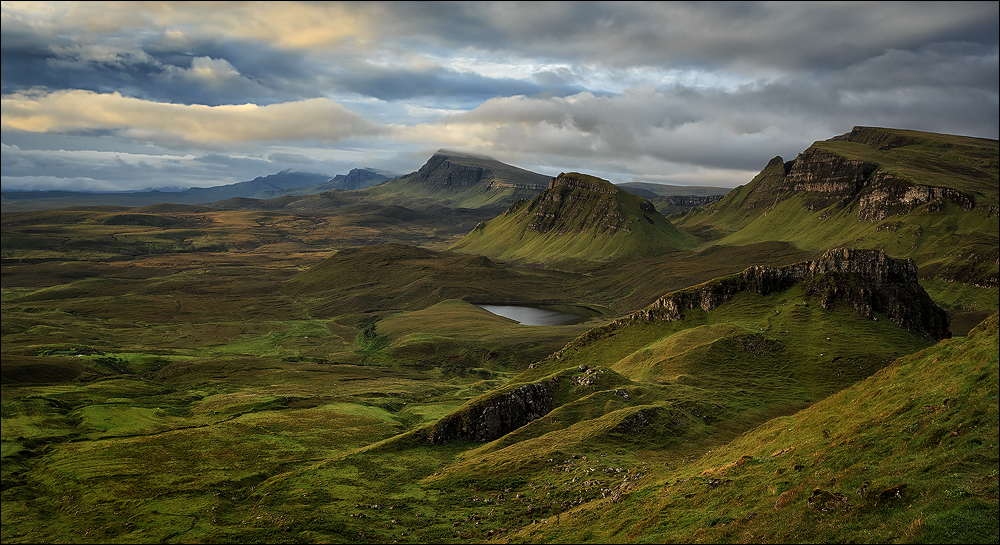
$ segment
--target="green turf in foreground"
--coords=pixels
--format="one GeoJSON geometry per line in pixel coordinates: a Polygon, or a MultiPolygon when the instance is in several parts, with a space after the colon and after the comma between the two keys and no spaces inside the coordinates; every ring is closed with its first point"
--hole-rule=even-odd
{"type": "Polygon", "coordinates": [[[608,502],[564,514],[559,522],[532,526],[513,536],[514,541],[697,542],[846,542],[983,543],[996,542],[998,527],[998,354],[998,321],[996,313],[968,336],[948,340],[901,359],[873,376],[794,415],[774,419],[687,464],[670,465],[638,489],[615,502],[608,502]]]}

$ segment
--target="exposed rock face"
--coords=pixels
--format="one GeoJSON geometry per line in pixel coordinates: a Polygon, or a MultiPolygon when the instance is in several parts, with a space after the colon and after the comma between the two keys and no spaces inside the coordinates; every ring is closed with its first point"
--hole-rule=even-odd
{"type": "Polygon", "coordinates": [[[353,190],[366,188],[390,178],[373,169],[367,168],[354,168],[346,175],[338,175],[330,181],[338,183],[341,188],[345,190],[353,190]]]}
{"type": "MultiPolygon", "coordinates": [[[[640,199],[639,209],[644,213],[658,215],[654,205],[647,200],[636,197],[604,180],[570,172],[551,179],[547,189],[534,200],[526,212],[533,214],[527,228],[532,231],[543,233],[553,232],[559,235],[573,232],[579,233],[586,229],[591,229],[608,236],[621,232],[630,233],[634,219],[619,201],[619,197],[640,199]]],[[[519,204],[515,203],[508,211],[514,210],[519,204]]]]}
{"type": "Polygon", "coordinates": [[[709,195],[705,196],[697,195],[683,195],[663,197],[662,200],[669,205],[683,207],[695,207],[713,203],[723,198],[725,196],[720,194],[721,195],[709,195]]]}
{"type": "Polygon", "coordinates": [[[461,187],[474,186],[492,178],[491,174],[486,168],[455,164],[443,155],[434,155],[415,173],[415,179],[421,182],[452,187],[461,187]]]}
{"type": "Polygon", "coordinates": [[[446,152],[441,151],[430,158],[411,178],[415,181],[432,185],[457,189],[478,186],[485,190],[524,189],[535,191],[542,191],[544,186],[543,182],[545,178],[541,175],[513,167],[485,157],[476,159],[481,165],[465,164],[462,157],[453,157],[446,152]]]}
{"type": "Polygon", "coordinates": [[[946,200],[950,200],[967,211],[975,208],[975,200],[970,196],[953,189],[932,187],[912,184],[883,171],[877,171],[871,176],[866,189],[858,198],[858,219],[868,221],[880,221],[891,215],[906,214],[922,205],[928,204],[928,211],[934,211],[937,204],[946,200]]]}
{"type": "Polygon", "coordinates": [[[509,393],[494,396],[451,414],[442,419],[426,430],[426,440],[432,444],[443,444],[458,439],[483,442],[494,440],[552,411],[553,400],[546,387],[540,383],[524,384],[509,393]]]}
{"type": "Polygon", "coordinates": [[[879,312],[900,326],[939,339],[950,337],[948,314],[934,303],[918,282],[917,267],[912,260],[898,260],[890,258],[881,250],[863,250],[840,248],[828,251],[818,259],[777,268],[762,266],[749,267],[741,273],[668,294],[643,309],[589,332],[575,341],[587,344],[622,326],[640,322],[673,321],[682,319],[685,311],[699,308],[707,312],[713,310],[743,290],[764,295],[784,290],[799,282],[804,282],[807,293],[821,297],[822,308],[829,309],[838,301],[849,304],[865,317],[872,318],[879,312]]]}
{"type": "MultiPolygon", "coordinates": [[[[741,209],[770,208],[796,193],[804,194],[806,207],[814,212],[837,204],[842,208],[857,208],[858,220],[876,222],[893,215],[906,214],[921,206],[928,205],[928,211],[934,211],[944,200],[950,200],[967,212],[977,206],[974,197],[954,189],[927,186],[911,182],[882,169],[874,162],[848,159],[838,154],[815,147],[811,147],[797,156],[794,161],[784,162],[781,157],[774,157],[754,180],[755,188],[739,205],[741,209]]],[[[852,132],[829,140],[861,143],[883,151],[917,143],[914,139],[868,127],[856,127],[852,132]]]]}

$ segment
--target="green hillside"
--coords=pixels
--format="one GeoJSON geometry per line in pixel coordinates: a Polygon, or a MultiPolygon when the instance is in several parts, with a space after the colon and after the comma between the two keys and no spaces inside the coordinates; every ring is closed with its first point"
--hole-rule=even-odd
{"type": "Polygon", "coordinates": [[[559,268],[585,267],[622,259],[640,259],[692,248],[696,242],[693,238],[676,229],[645,200],[620,189],[606,180],[578,173],[563,173],[552,181],[548,189],[530,201],[519,201],[498,217],[480,224],[470,233],[452,247],[453,251],[485,255],[495,259],[559,268]]]}
{"type": "Polygon", "coordinates": [[[994,314],[965,337],[949,340],[902,358],[872,376],[794,414],[775,418],[727,443],[690,458],[675,454],[659,467],[649,465],[641,478],[619,484],[620,494],[530,526],[508,538],[517,542],[755,542],[759,543],[830,542],[996,543],[998,528],[998,354],[998,314],[994,314]]]}
{"type": "Polygon", "coordinates": [[[551,179],[485,158],[441,150],[416,173],[368,189],[269,199],[237,198],[207,206],[79,207],[2,215],[1,357],[2,543],[99,543],[844,542],[995,543],[1000,532],[998,374],[997,141],[860,126],[847,135],[816,143],[790,162],[776,156],[753,181],[714,202],[665,219],[648,201],[597,177],[571,172],[551,179]],[[487,311],[480,304],[532,306],[571,311],[586,320],[568,325],[529,326],[487,311]]]}
{"type": "Polygon", "coordinates": [[[961,311],[997,310],[998,306],[998,268],[1000,237],[998,198],[998,141],[911,131],[860,127],[842,137],[816,143],[791,162],[776,157],[748,184],[735,189],[718,203],[668,218],[678,227],[712,244],[739,245],[766,240],[789,242],[799,248],[820,250],[843,245],[861,248],[881,248],[895,258],[914,258],[920,270],[923,285],[944,307],[961,311]]]}

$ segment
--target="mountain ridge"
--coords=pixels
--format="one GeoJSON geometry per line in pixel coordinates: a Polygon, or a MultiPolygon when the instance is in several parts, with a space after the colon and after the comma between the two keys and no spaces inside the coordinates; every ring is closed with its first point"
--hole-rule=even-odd
{"type": "Polygon", "coordinates": [[[750,183],[736,188],[718,202],[670,216],[672,223],[708,243],[737,246],[765,239],[793,243],[797,248],[823,250],[838,246],[881,248],[895,258],[913,258],[919,267],[925,287],[942,303],[951,308],[976,310],[982,297],[998,287],[1000,227],[997,222],[1000,179],[1000,145],[999,141],[883,128],[857,127],[850,133],[815,143],[790,162],[774,156],[750,183]]]}
{"type": "Polygon", "coordinates": [[[692,238],[678,230],[656,210],[650,201],[632,194],[605,180],[589,175],[570,172],[552,178],[545,190],[530,200],[522,199],[515,202],[501,215],[480,224],[464,238],[452,246],[451,250],[466,253],[479,253],[493,258],[528,263],[543,263],[553,266],[573,266],[653,255],[690,248],[693,244],[692,238]]]}

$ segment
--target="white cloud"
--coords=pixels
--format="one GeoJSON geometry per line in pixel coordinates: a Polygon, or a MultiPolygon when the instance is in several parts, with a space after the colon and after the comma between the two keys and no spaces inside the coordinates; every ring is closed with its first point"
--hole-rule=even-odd
{"type": "Polygon", "coordinates": [[[210,147],[227,147],[234,143],[303,140],[338,141],[361,135],[374,135],[382,132],[380,128],[329,99],[321,98],[262,106],[251,104],[213,106],[160,103],[123,96],[119,93],[103,94],[79,90],[68,90],[49,93],[39,91],[9,94],[2,97],[2,127],[6,130],[56,133],[77,130],[110,129],[137,139],[169,145],[194,143],[210,147]]]}

